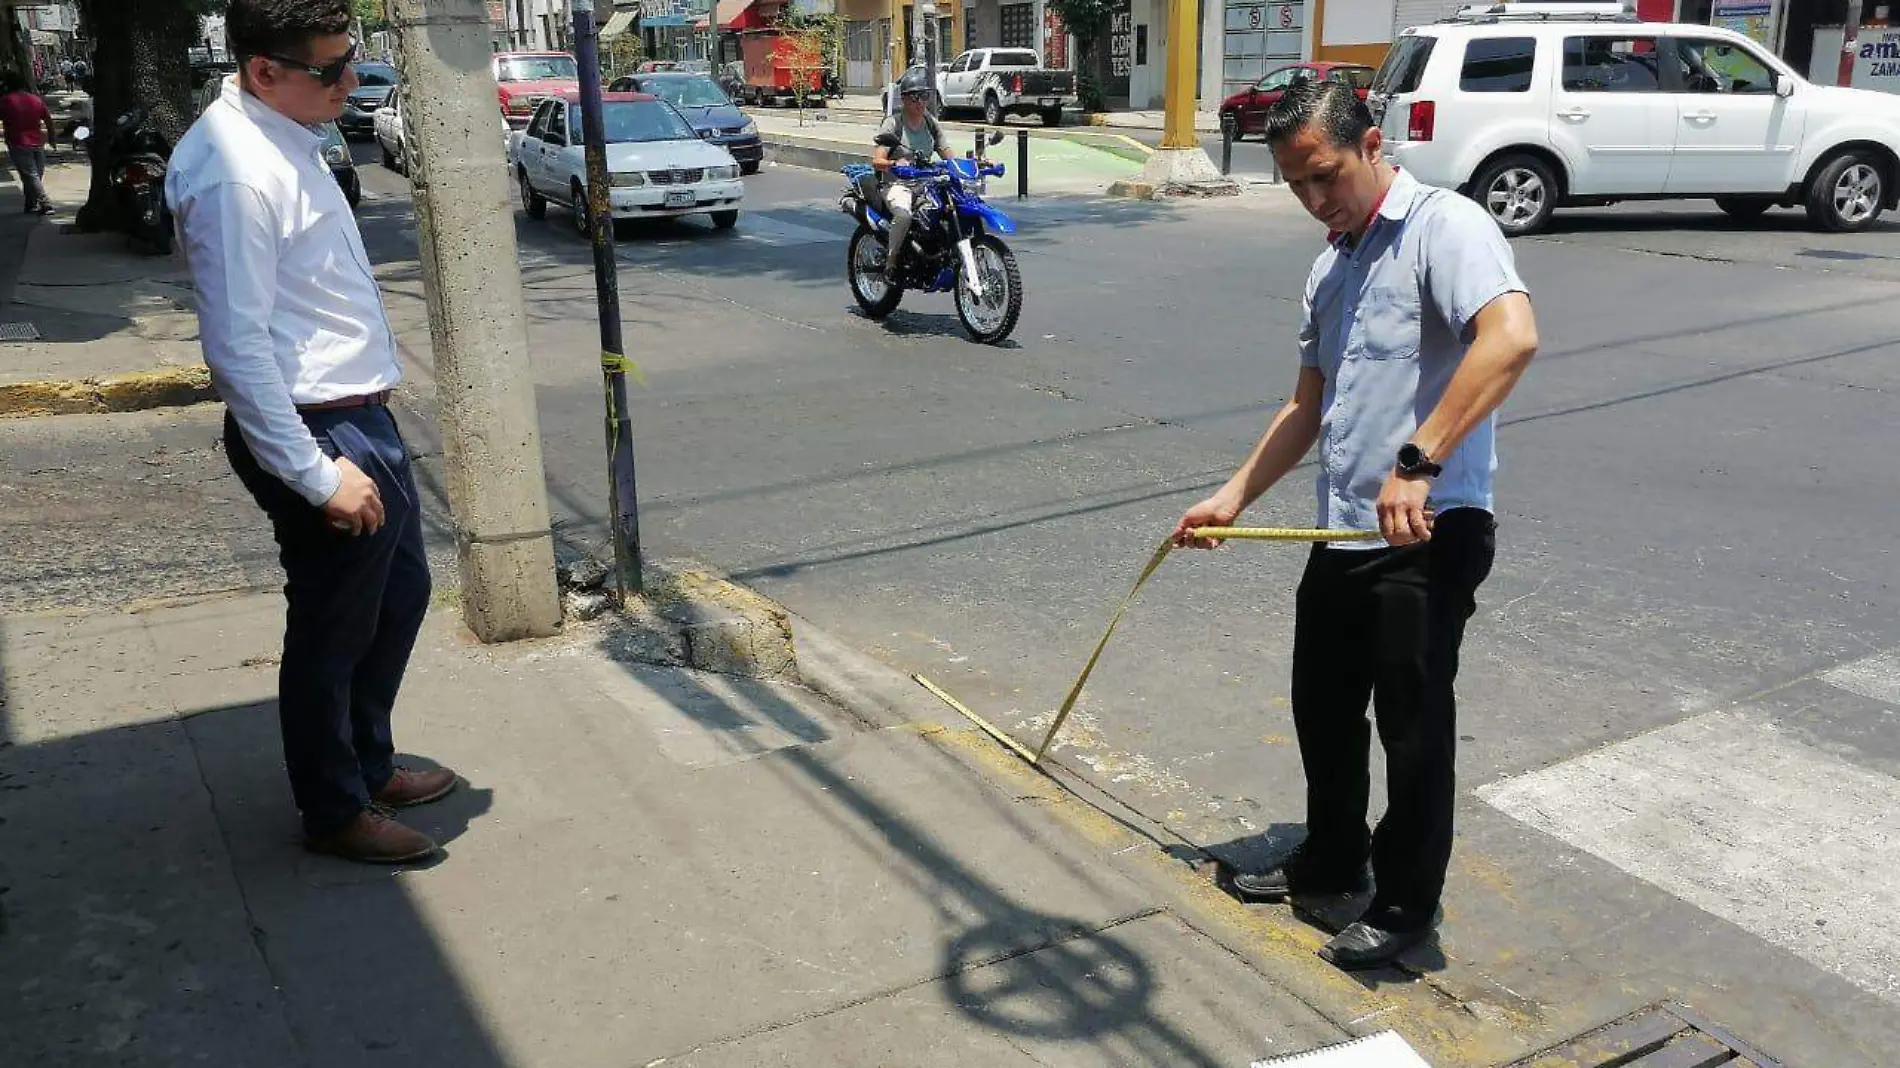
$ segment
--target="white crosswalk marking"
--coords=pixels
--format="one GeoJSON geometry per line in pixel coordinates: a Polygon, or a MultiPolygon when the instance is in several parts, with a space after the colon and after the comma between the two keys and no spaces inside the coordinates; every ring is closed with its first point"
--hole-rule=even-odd
{"type": "Polygon", "coordinates": [[[1479,788],[1479,797],[1522,822],[1547,832],[1898,1005],[1900,995],[1900,894],[1900,782],[1789,738],[1768,724],[1738,712],[1711,712],[1545,769],[1479,788]]]}
{"type": "Polygon", "coordinates": [[[1885,653],[1840,665],[1822,674],[1821,680],[1843,690],[1877,701],[1900,707],[1900,653],[1885,653]]]}

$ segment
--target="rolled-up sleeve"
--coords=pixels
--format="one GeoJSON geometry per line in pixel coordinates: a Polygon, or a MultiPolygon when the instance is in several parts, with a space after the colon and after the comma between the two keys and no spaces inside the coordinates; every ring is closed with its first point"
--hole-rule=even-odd
{"type": "Polygon", "coordinates": [[[1434,307],[1456,336],[1468,342],[1471,322],[1486,305],[1508,292],[1529,292],[1517,272],[1511,247],[1494,221],[1482,208],[1460,197],[1446,197],[1426,228],[1422,252],[1427,266],[1427,290],[1434,307]]]}
{"type": "Polygon", "coordinates": [[[323,453],[297,412],[276,357],[270,325],[277,281],[278,219],[262,193],[242,183],[224,182],[190,195],[175,206],[183,248],[198,298],[202,346],[215,386],[231,412],[258,464],[317,507],[334,495],[342,477],[334,461],[323,453]]]}

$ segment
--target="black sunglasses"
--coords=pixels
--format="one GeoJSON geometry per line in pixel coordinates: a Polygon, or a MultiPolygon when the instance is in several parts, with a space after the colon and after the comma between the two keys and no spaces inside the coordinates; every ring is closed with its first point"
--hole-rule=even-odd
{"type": "Polygon", "coordinates": [[[354,42],[343,56],[323,66],[312,65],[302,61],[275,54],[264,54],[264,57],[287,68],[301,71],[313,77],[325,88],[332,88],[339,83],[360,54],[360,45],[354,42]]]}

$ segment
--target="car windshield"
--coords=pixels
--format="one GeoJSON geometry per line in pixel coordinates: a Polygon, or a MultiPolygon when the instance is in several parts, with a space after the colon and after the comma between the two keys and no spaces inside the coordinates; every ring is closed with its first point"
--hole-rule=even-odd
{"type": "Polygon", "coordinates": [[[398,74],[395,68],[386,64],[374,62],[362,62],[354,65],[354,69],[360,84],[367,87],[382,86],[393,86],[398,81],[398,74]]]}
{"type": "Polygon", "coordinates": [[[677,107],[709,107],[730,106],[731,100],[710,79],[702,75],[674,77],[656,77],[644,80],[642,84],[644,91],[656,95],[677,107]]]}
{"type": "Polygon", "coordinates": [[[578,69],[574,59],[567,56],[524,56],[506,58],[498,61],[496,79],[503,82],[520,81],[578,81],[578,69]]]}
{"type": "Polygon", "coordinates": [[[1331,73],[1331,80],[1345,84],[1355,89],[1369,89],[1375,72],[1371,68],[1363,67],[1353,67],[1349,68],[1335,68],[1331,73]]]}
{"type": "MultiPolygon", "coordinates": [[[[698,140],[691,128],[672,107],[662,101],[609,101],[602,104],[606,143],[635,143],[677,140],[698,140]]],[[[573,112],[577,118],[581,112],[576,107],[573,112]]]]}

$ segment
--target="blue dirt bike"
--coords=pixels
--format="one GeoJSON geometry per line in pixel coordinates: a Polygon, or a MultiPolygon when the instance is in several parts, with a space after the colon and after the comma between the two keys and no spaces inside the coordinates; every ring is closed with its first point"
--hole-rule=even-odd
{"type": "Polygon", "coordinates": [[[890,231],[890,214],[871,166],[852,163],[842,169],[851,184],[840,200],[840,210],[859,221],[847,249],[847,272],[853,295],[868,316],[880,320],[895,311],[906,289],[933,293],[952,291],[959,320],[974,341],[989,344],[1001,343],[1016,327],[1022,304],[1022,281],[1015,255],[999,235],[1014,234],[1017,225],[1007,216],[984,202],[980,192],[985,178],[1002,176],[1005,168],[979,157],[966,157],[924,167],[894,166],[892,177],[915,183],[918,188],[908,240],[896,278],[887,278],[884,268],[890,231]]]}

